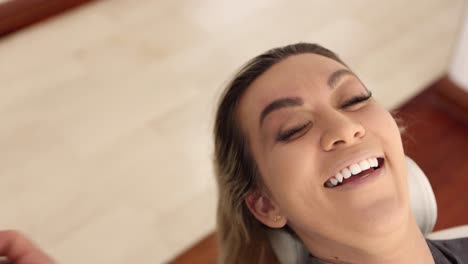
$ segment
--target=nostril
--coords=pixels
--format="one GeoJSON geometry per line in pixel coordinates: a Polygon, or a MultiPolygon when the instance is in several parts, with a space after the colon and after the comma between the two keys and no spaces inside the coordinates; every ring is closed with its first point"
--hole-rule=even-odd
{"type": "Polygon", "coordinates": [[[356,131],[354,135],[355,138],[360,138],[364,136],[364,132],[360,130],[358,131],[356,131]]]}
{"type": "Polygon", "coordinates": [[[334,142],[333,145],[336,146],[340,144],[344,144],[346,142],[343,140],[338,140],[334,142]]]}

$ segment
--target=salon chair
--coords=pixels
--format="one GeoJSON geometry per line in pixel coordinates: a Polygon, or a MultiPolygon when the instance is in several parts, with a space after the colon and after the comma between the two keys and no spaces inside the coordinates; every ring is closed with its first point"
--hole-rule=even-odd
{"type": "MultiPolygon", "coordinates": [[[[419,166],[410,158],[406,157],[407,168],[408,172],[408,183],[410,198],[410,205],[420,229],[425,236],[430,239],[453,239],[461,237],[468,237],[468,225],[464,225],[435,232],[432,232],[437,218],[437,206],[434,193],[430,184],[426,176],[419,166]]],[[[281,264],[299,264],[306,263],[308,255],[308,251],[303,244],[285,231],[278,229],[273,229],[269,231],[270,243],[281,264]]]]}

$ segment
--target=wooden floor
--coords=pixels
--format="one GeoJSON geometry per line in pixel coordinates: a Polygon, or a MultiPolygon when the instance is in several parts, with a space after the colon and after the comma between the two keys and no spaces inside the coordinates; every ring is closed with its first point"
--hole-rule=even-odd
{"type": "MultiPolygon", "coordinates": [[[[454,85],[445,77],[444,77],[396,109],[405,122],[407,129],[403,137],[403,143],[407,155],[414,159],[427,175],[435,193],[438,206],[438,219],[434,230],[437,230],[459,225],[468,224],[468,211],[466,207],[468,200],[467,188],[468,184],[468,113],[467,109],[455,104],[450,98],[445,95],[445,91],[452,89],[454,85]]],[[[216,263],[217,250],[215,233],[208,236],[172,261],[171,264],[200,263],[216,263]]]]}
{"type": "Polygon", "coordinates": [[[450,89],[451,82],[443,78],[399,108],[402,116],[408,127],[406,135],[403,137],[405,149],[408,156],[412,157],[427,175],[433,188],[438,206],[438,218],[435,228],[437,230],[463,224],[468,224],[468,211],[466,207],[468,200],[467,188],[468,184],[468,111],[456,105],[452,101],[440,94],[450,89]]]}

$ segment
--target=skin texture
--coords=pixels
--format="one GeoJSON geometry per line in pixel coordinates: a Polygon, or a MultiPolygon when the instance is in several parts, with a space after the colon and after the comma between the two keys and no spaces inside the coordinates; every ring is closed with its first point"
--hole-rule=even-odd
{"type": "Polygon", "coordinates": [[[45,253],[40,249],[31,241],[22,234],[17,231],[11,230],[6,230],[4,231],[0,231],[0,263],[17,264],[54,264],[55,262],[45,253]]]}
{"type": "Polygon", "coordinates": [[[316,257],[335,263],[407,263],[402,261],[416,261],[410,263],[433,263],[432,257],[410,211],[406,177],[405,157],[398,127],[390,113],[372,98],[350,106],[342,107],[346,101],[356,96],[368,95],[369,91],[354,74],[343,74],[330,85],[329,76],[335,72],[347,68],[336,61],[314,54],[303,54],[290,57],[273,66],[253,82],[241,99],[237,114],[243,131],[248,139],[250,149],[257,164],[265,187],[251,193],[246,197],[246,204],[257,219],[269,227],[280,228],[288,224],[316,257]],[[383,173],[371,182],[350,188],[345,185],[341,188],[325,188],[324,183],[339,170],[355,161],[370,157],[383,157],[385,161],[383,173]],[[260,117],[266,106],[280,98],[298,98],[303,104],[276,109],[266,115],[261,124],[260,117]],[[284,140],[285,131],[295,130],[288,139],[284,140]]]}

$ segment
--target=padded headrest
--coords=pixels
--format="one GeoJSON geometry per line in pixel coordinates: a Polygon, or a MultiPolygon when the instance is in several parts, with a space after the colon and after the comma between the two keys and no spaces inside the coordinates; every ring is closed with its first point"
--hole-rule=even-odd
{"type": "MultiPolygon", "coordinates": [[[[419,166],[410,158],[406,156],[406,160],[408,176],[408,183],[410,199],[410,206],[414,214],[419,227],[424,235],[428,235],[432,230],[435,224],[437,217],[437,206],[434,193],[430,184],[426,176],[419,166]]],[[[272,247],[280,262],[284,264],[297,263],[299,264],[306,263],[308,255],[308,251],[302,243],[283,230],[279,229],[271,229],[269,232],[269,237],[272,247]]]]}

